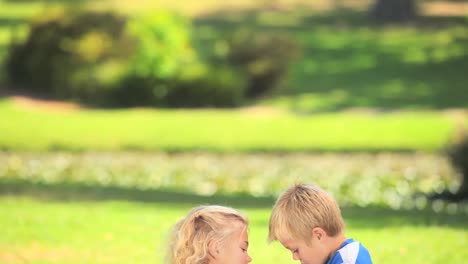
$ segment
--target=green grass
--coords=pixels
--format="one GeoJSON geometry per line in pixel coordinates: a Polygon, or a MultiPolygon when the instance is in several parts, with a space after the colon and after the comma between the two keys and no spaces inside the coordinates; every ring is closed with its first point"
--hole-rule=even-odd
{"type": "MultiPolygon", "coordinates": [[[[110,200],[106,201],[45,200],[16,196],[1,196],[0,207],[3,213],[0,219],[0,225],[4,227],[0,239],[0,262],[5,263],[136,263],[161,263],[166,245],[167,232],[177,219],[183,216],[197,202],[176,204],[158,203],[146,203],[110,200]]],[[[467,224],[463,215],[436,214],[428,211],[397,211],[375,208],[344,208],[344,215],[347,225],[347,235],[363,242],[369,249],[375,263],[401,263],[401,258],[410,263],[449,263],[462,264],[468,255],[465,249],[468,237],[467,224]]],[[[290,254],[277,243],[267,244],[266,239],[268,226],[269,206],[257,208],[239,206],[250,218],[249,238],[251,245],[249,251],[255,263],[293,263],[290,254]]],[[[222,201],[213,199],[208,203],[222,203],[222,201]]],[[[250,198],[250,203],[255,204],[255,198],[250,198]]]]}
{"type": "Polygon", "coordinates": [[[289,74],[281,85],[280,89],[269,98],[259,101],[260,104],[273,105],[300,112],[338,111],[352,107],[368,107],[382,109],[441,109],[457,107],[464,108],[468,107],[468,98],[464,84],[467,80],[464,71],[468,66],[468,43],[467,18],[423,17],[418,21],[409,25],[378,26],[369,20],[366,13],[351,11],[320,13],[303,9],[283,13],[264,10],[262,11],[214,14],[209,17],[202,17],[195,20],[195,30],[197,38],[208,53],[215,48],[217,37],[242,27],[263,32],[270,32],[287,35],[302,47],[302,52],[291,66],[289,74]]]}
{"type": "Polygon", "coordinates": [[[208,150],[225,152],[238,151],[366,151],[388,150],[399,151],[412,151],[416,150],[433,151],[442,148],[448,141],[455,129],[453,118],[446,114],[435,112],[406,112],[384,113],[354,113],[320,114],[301,116],[285,112],[245,110],[152,110],[148,109],[114,110],[49,111],[39,108],[29,108],[16,104],[11,100],[1,100],[0,105],[0,130],[2,134],[0,141],[0,148],[12,150],[82,150],[86,149],[105,150],[133,149],[140,150],[208,150]]]}
{"type": "Polygon", "coordinates": [[[221,155],[183,154],[109,153],[72,154],[68,153],[0,153],[0,226],[4,227],[0,237],[0,263],[161,263],[170,227],[193,206],[204,204],[221,204],[240,208],[250,216],[250,253],[256,263],[293,263],[289,253],[277,243],[268,245],[266,241],[269,213],[275,198],[271,195],[254,196],[247,193],[252,186],[283,189],[299,176],[301,181],[316,182],[332,191],[343,206],[343,213],[347,226],[347,235],[363,242],[371,252],[375,263],[401,263],[401,259],[413,263],[462,263],[468,257],[465,249],[468,237],[468,205],[435,201],[419,207],[418,197],[410,207],[402,205],[398,211],[374,202],[375,191],[386,197],[395,198],[419,191],[429,192],[454,185],[445,181],[454,175],[441,158],[419,154],[415,155],[323,155],[319,156],[285,155],[221,155]],[[226,182],[231,191],[236,186],[243,188],[234,193],[223,190],[212,195],[196,195],[198,185],[205,185],[211,182],[226,182]],[[177,186],[153,186],[158,182],[174,181],[177,186]],[[370,199],[372,203],[363,208],[355,205],[370,199]]]}
{"type": "Polygon", "coordinates": [[[43,1],[28,1],[20,2],[6,1],[2,0],[0,3],[0,15],[2,18],[15,19],[28,18],[36,14],[43,9],[44,5],[43,1]]]}

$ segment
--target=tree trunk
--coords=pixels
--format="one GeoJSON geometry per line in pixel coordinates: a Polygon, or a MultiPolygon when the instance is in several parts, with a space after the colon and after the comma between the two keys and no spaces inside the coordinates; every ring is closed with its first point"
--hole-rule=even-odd
{"type": "MultiPolygon", "coordinates": [[[[462,175],[462,181],[460,186],[457,192],[457,195],[461,197],[459,198],[466,199],[468,198],[468,179],[467,181],[468,175],[462,175]]],[[[465,173],[467,173],[466,171],[465,173]]]]}
{"type": "Polygon", "coordinates": [[[415,0],[376,0],[375,5],[370,9],[371,16],[379,22],[383,23],[390,22],[399,22],[397,23],[413,21],[416,17],[417,13],[415,0]]]}

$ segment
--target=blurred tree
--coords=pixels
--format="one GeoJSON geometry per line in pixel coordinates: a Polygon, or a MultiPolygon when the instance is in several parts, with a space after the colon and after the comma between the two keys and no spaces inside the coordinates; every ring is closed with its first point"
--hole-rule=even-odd
{"type": "Polygon", "coordinates": [[[450,147],[448,154],[450,160],[453,166],[458,170],[461,175],[461,181],[460,186],[456,193],[452,197],[448,197],[453,200],[460,201],[458,200],[468,199],[468,135],[465,131],[465,134],[461,140],[457,143],[450,147]]]}
{"type": "Polygon", "coordinates": [[[458,135],[454,143],[449,146],[446,151],[447,157],[452,165],[457,170],[461,177],[459,186],[455,193],[449,190],[443,190],[442,192],[430,194],[428,199],[435,200],[444,200],[454,202],[459,202],[468,200],[468,134],[464,128],[463,129],[462,134],[458,135]]]}
{"type": "Polygon", "coordinates": [[[416,0],[376,0],[375,4],[371,8],[370,12],[372,17],[378,21],[383,23],[388,22],[406,22],[416,19],[417,13],[416,0]]]}

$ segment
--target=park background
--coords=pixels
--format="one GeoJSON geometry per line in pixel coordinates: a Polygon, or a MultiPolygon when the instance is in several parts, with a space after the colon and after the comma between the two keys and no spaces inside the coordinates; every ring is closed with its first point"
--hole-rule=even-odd
{"type": "Polygon", "coordinates": [[[468,257],[467,151],[468,63],[468,5],[465,1],[355,0],[223,0],[174,1],[116,0],[20,0],[0,0],[0,263],[163,263],[169,228],[193,206],[213,203],[236,207],[250,216],[250,253],[254,263],[293,263],[290,254],[277,243],[267,244],[268,217],[275,198],[295,182],[317,183],[335,196],[342,207],[348,236],[361,241],[370,251],[375,263],[464,263],[468,257]]]}

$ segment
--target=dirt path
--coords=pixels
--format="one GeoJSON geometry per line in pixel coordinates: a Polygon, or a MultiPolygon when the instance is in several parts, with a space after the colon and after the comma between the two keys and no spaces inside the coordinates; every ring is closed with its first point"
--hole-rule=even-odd
{"type": "Polygon", "coordinates": [[[57,112],[69,111],[73,111],[77,110],[81,108],[78,104],[66,102],[51,100],[35,99],[27,97],[21,96],[12,96],[11,99],[19,106],[23,108],[34,110],[39,110],[57,112]]]}
{"type": "MultiPolygon", "coordinates": [[[[112,3],[125,11],[136,11],[145,10],[150,7],[153,8],[160,7],[174,9],[187,15],[196,17],[201,16],[222,10],[241,11],[257,9],[285,11],[297,8],[307,8],[315,12],[327,11],[335,9],[339,7],[361,10],[365,10],[376,1],[374,0],[276,0],[225,0],[221,1],[217,0],[181,1],[165,0],[161,0],[157,2],[150,0],[108,0],[107,4],[112,3]]],[[[446,16],[468,16],[468,3],[464,2],[434,1],[435,2],[421,3],[421,10],[423,15],[446,16]]]]}

